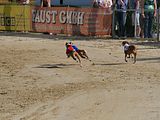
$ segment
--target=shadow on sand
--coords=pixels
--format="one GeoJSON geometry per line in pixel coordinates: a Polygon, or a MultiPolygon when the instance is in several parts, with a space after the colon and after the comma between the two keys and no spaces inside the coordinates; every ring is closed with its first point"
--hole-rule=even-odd
{"type": "Polygon", "coordinates": [[[154,57],[150,58],[138,58],[137,61],[155,61],[160,62],[160,57],[154,57]]]}
{"type": "Polygon", "coordinates": [[[145,49],[156,49],[154,48],[160,49],[160,42],[152,41],[148,41],[146,42],[139,42],[134,44],[139,45],[145,46],[150,48],[142,48],[145,49]]]}
{"type": "Polygon", "coordinates": [[[113,66],[116,65],[114,66],[119,65],[127,64],[125,62],[123,63],[94,63],[94,65],[104,65],[109,66],[113,66]]]}
{"type": "Polygon", "coordinates": [[[45,64],[35,67],[36,68],[62,68],[72,66],[78,65],[76,64],[64,64],[60,63],[62,64],[45,64]]]}

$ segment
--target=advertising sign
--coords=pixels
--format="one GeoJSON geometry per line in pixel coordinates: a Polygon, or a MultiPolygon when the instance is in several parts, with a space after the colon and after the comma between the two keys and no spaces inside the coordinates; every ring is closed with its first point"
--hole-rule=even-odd
{"type": "Polygon", "coordinates": [[[9,30],[20,31],[30,31],[31,21],[30,23],[31,16],[30,12],[30,8],[29,6],[21,5],[23,6],[13,5],[3,5],[1,6],[0,7],[0,30],[6,30],[11,31],[9,30]]]}
{"type": "Polygon", "coordinates": [[[32,30],[36,32],[45,32],[61,34],[81,35],[110,35],[111,31],[112,15],[112,11],[108,10],[110,9],[89,8],[84,8],[64,7],[49,7],[51,8],[43,7],[33,7],[31,11],[32,17],[32,30]]]}

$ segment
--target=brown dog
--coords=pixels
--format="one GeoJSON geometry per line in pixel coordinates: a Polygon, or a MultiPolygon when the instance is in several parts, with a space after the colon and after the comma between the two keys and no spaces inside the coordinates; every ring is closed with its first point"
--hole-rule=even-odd
{"type": "Polygon", "coordinates": [[[80,63],[80,67],[82,67],[81,61],[79,55],[78,54],[74,49],[71,44],[70,44],[66,42],[65,47],[66,45],[66,54],[69,59],[70,55],[75,61],[80,63]],[[78,58],[78,62],[77,60],[78,58]],[[77,59],[76,60],[76,58],[77,58],[77,59]]]}
{"type": "Polygon", "coordinates": [[[137,49],[135,45],[130,45],[128,41],[124,41],[123,40],[122,45],[124,48],[125,60],[127,63],[127,56],[128,54],[130,59],[130,55],[132,55],[133,53],[134,59],[134,63],[136,63],[137,49]]]}
{"type": "Polygon", "coordinates": [[[67,43],[71,45],[72,45],[72,46],[77,53],[78,53],[80,57],[88,60],[91,61],[88,56],[86,50],[82,49],[80,49],[75,45],[71,42],[67,43]]]}

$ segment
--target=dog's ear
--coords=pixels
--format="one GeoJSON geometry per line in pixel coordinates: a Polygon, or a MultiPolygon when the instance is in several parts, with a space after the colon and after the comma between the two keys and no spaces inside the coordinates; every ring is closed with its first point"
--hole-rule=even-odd
{"type": "Polygon", "coordinates": [[[123,41],[122,44],[123,47],[125,45],[125,41],[123,41]]]}
{"type": "Polygon", "coordinates": [[[122,44],[123,47],[125,44],[129,44],[129,42],[127,41],[123,41],[122,44]]]}
{"type": "Polygon", "coordinates": [[[68,42],[66,42],[65,44],[66,48],[68,46],[68,42]]]}
{"type": "Polygon", "coordinates": [[[130,44],[128,43],[130,42],[126,41],[127,44],[130,44]]]}

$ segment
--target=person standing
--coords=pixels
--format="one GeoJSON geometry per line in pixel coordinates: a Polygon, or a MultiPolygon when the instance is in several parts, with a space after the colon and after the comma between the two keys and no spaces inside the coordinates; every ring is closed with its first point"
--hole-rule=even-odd
{"type": "Polygon", "coordinates": [[[98,8],[111,8],[112,6],[112,0],[94,0],[93,3],[93,7],[98,8]]]}
{"type": "Polygon", "coordinates": [[[134,0],[134,7],[135,11],[132,15],[132,23],[135,27],[136,26],[135,38],[136,37],[138,37],[139,39],[141,31],[140,22],[140,0],[134,0]]]}
{"type": "Polygon", "coordinates": [[[18,0],[17,2],[21,4],[26,5],[30,3],[30,0],[18,0]]]}
{"type": "Polygon", "coordinates": [[[51,7],[51,0],[41,0],[41,7],[51,7]]]}
{"type": "Polygon", "coordinates": [[[126,14],[128,5],[128,0],[117,0],[116,4],[117,6],[118,11],[117,12],[117,16],[119,27],[119,37],[126,37],[126,27],[125,24],[126,26],[126,22],[127,12],[126,14]]]}
{"type": "Polygon", "coordinates": [[[160,0],[157,0],[157,9],[159,9],[160,5],[160,0]]]}
{"type": "Polygon", "coordinates": [[[153,20],[155,16],[156,18],[157,10],[157,5],[156,0],[142,0],[142,16],[144,19],[144,38],[152,38],[152,32],[153,20]]]}

